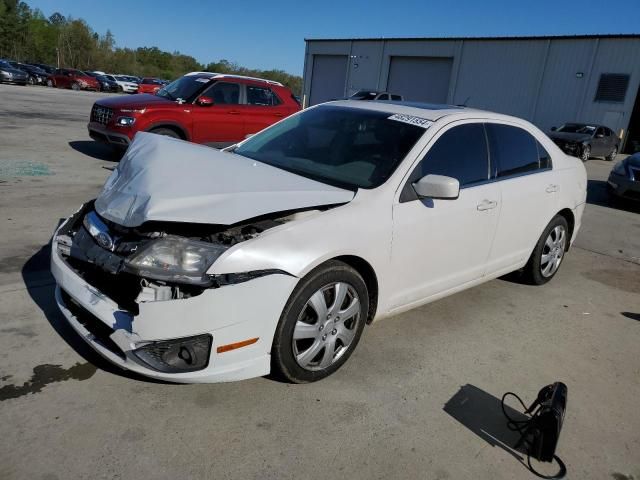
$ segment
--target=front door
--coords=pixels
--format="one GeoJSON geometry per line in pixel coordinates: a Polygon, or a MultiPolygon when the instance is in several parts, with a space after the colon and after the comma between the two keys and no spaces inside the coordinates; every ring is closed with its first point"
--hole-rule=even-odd
{"type": "Polygon", "coordinates": [[[192,113],[193,117],[193,142],[205,144],[216,147],[222,147],[230,145],[244,139],[244,120],[240,108],[240,85],[232,82],[217,82],[200,95],[213,99],[213,105],[199,105],[197,101],[193,105],[192,113]]]}
{"type": "Polygon", "coordinates": [[[393,210],[392,262],[396,295],[392,300],[392,308],[406,307],[478,279],[483,275],[495,232],[501,204],[500,191],[497,184],[489,182],[489,163],[484,126],[480,123],[464,123],[449,128],[436,141],[410,175],[393,210]],[[445,175],[459,180],[461,188],[459,198],[450,200],[432,199],[418,199],[410,185],[426,174],[445,175]]]}

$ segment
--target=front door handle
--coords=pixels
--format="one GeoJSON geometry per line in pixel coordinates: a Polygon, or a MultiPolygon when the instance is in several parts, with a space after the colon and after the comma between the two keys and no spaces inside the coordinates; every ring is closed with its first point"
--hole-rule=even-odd
{"type": "Polygon", "coordinates": [[[497,207],[498,203],[497,201],[493,201],[487,200],[486,199],[477,205],[477,210],[479,211],[483,211],[493,209],[497,207]]]}
{"type": "Polygon", "coordinates": [[[552,184],[551,184],[546,187],[546,192],[549,193],[554,193],[558,191],[558,185],[552,184]]]}
{"type": "Polygon", "coordinates": [[[236,110],[232,110],[227,112],[230,114],[235,115],[242,113],[241,112],[236,110]]]}

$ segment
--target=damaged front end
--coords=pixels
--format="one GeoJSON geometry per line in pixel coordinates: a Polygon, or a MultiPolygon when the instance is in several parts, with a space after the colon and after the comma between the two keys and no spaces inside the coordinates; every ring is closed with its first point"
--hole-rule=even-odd
{"type": "MultiPolygon", "coordinates": [[[[310,212],[283,212],[229,226],[163,222],[148,222],[138,227],[122,227],[101,217],[95,212],[93,202],[88,202],[58,229],[53,241],[52,270],[58,284],[56,296],[60,307],[77,331],[103,355],[123,367],[146,375],[182,381],[180,377],[193,372],[203,375],[211,369],[210,361],[219,349],[225,351],[229,344],[250,339],[254,354],[260,352],[254,363],[242,366],[242,373],[224,373],[221,378],[238,379],[268,373],[272,328],[298,279],[280,270],[262,270],[210,276],[207,271],[216,259],[234,245],[257,237],[265,231],[306,215],[310,212]]],[[[217,381],[217,377],[204,379],[189,377],[183,381],[217,381]]],[[[217,359],[218,366],[224,366],[226,359],[217,359]]]]}
{"type": "Polygon", "coordinates": [[[207,275],[207,271],[216,259],[228,249],[236,244],[256,237],[266,230],[283,224],[299,216],[302,212],[285,212],[231,226],[174,223],[170,222],[149,222],[136,228],[123,227],[102,218],[93,209],[93,202],[89,202],[68,220],[58,232],[56,238],[58,251],[67,264],[84,279],[128,311],[136,315],[141,302],[173,300],[194,297],[206,289],[250,280],[267,274],[284,272],[272,270],[262,270],[221,275],[207,275]]]}

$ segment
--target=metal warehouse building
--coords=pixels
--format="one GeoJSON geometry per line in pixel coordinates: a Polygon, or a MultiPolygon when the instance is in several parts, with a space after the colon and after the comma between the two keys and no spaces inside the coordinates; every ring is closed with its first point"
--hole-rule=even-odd
{"type": "Polygon", "coordinates": [[[306,106],[348,96],[359,90],[377,90],[401,94],[409,101],[456,104],[500,112],[528,119],[544,130],[570,121],[604,124],[618,133],[622,138],[627,151],[640,150],[640,35],[592,35],[582,36],[466,38],[310,39],[306,39],[303,100],[306,106]]]}

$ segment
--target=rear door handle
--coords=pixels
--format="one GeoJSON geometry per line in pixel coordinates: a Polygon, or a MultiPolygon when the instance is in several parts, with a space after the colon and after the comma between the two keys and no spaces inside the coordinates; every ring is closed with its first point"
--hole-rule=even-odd
{"type": "Polygon", "coordinates": [[[552,184],[551,184],[546,187],[546,192],[549,193],[553,193],[558,191],[558,185],[552,184]]]}
{"type": "Polygon", "coordinates": [[[230,114],[235,115],[242,113],[241,112],[236,110],[232,110],[227,112],[230,114]]]}
{"type": "Polygon", "coordinates": [[[477,210],[479,211],[483,211],[492,209],[496,208],[498,203],[497,201],[493,201],[487,200],[486,199],[477,205],[477,210]]]}

